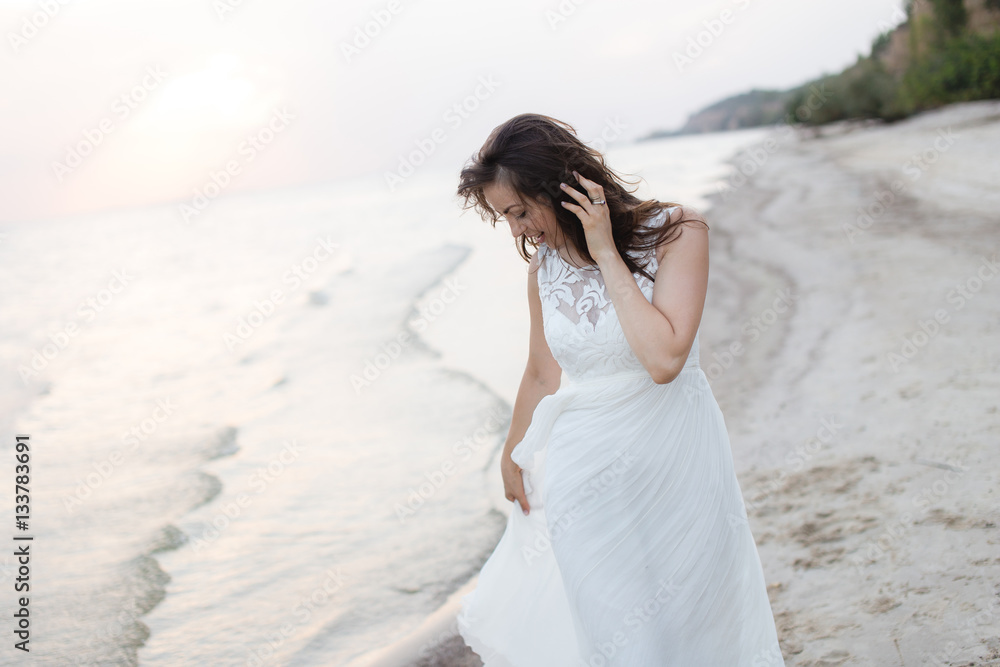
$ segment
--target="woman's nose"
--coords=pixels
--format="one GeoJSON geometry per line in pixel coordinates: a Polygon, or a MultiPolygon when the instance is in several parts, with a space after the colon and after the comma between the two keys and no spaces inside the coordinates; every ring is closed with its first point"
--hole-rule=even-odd
{"type": "Polygon", "coordinates": [[[526,227],[523,225],[512,221],[508,221],[511,230],[512,236],[516,238],[522,234],[526,231],[526,227]]]}

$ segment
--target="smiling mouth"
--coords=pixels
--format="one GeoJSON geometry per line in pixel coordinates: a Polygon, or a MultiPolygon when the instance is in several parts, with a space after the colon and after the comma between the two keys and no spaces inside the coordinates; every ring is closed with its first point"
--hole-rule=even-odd
{"type": "Polygon", "coordinates": [[[544,236],[544,232],[541,232],[536,235],[527,237],[528,238],[532,241],[536,243],[540,242],[543,238],[544,236]]]}

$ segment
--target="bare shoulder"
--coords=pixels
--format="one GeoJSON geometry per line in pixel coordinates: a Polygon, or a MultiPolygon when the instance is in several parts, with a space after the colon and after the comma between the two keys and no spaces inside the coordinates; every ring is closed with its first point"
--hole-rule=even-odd
{"type": "Polygon", "coordinates": [[[537,290],[537,275],[542,259],[542,250],[540,247],[536,252],[531,255],[528,265],[528,278],[529,286],[537,290]]]}
{"type": "Polygon", "coordinates": [[[680,223],[680,236],[674,235],[674,240],[668,243],[661,244],[657,249],[657,257],[660,264],[668,254],[690,252],[708,245],[708,224],[702,213],[693,207],[685,205],[678,205],[670,209],[668,219],[670,223],[680,223]]]}
{"type": "Polygon", "coordinates": [[[678,205],[670,208],[670,222],[676,222],[684,220],[686,226],[700,226],[704,227],[707,223],[706,219],[699,210],[687,205],[678,205]]]}
{"type": "Polygon", "coordinates": [[[529,263],[529,271],[534,274],[538,269],[540,265],[543,250],[539,247],[536,252],[531,255],[529,263]]]}

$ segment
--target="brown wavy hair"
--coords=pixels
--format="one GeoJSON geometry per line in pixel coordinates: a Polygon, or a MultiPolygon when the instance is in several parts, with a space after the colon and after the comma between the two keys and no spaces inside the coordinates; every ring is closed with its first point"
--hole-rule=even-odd
{"type": "MultiPolygon", "coordinates": [[[[632,272],[654,279],[646,270],[647,263],[639,265],[628,252],[649,250],[677,239],[683,231],[679,229],[685,218],[655,228],[642,226],[642,222],[677,204],[654,199],[643,201],[633,195],[639,181],[626,181],[607,165],[601,153],[583,143],[569,124],[541,114],[524,113],[514,117],[495,128],[480,149],[461,170],[457,195],[464,199],[463,210],[474,208],[495,227],[501,215],[491,207],[484,195],[484,188],[492,184],[510,187],[522,205],[528,199],[552,208],[561,231],[589,263],[596,264],[588,249],[584,229],[577,215],[561,205],[559,201],[577,202],[559,188],[561,181],[587,195],[573,175],[573,170],[603,187],[609,211],[614,242],[623,260],[632,272]],[[625,182],[635,187],[626,189],[625,182]]],[[[531,260],[526,246],[538,247],[523,234],[518,237],[518,252],[526,262],[531,260]]]]}

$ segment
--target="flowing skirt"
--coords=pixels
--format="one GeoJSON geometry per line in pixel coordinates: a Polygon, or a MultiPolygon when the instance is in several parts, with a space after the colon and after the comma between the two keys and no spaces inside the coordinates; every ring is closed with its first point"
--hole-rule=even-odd
{"type": "Polygon", "coordinates": [[[530,511],[526,517],[515,501],[504,535],[481,571],[476,589],[463,597],[457,625],[463,638],[488,667],[678,666],[753,667],[784,666],[760,562],[736,475],[724,418],[702,370],[696,364],[686,367],[672,383],[658,385],[642,370],[574,382],[539,401],[523,440],[513,449],[511,457],[522,469],[530,511]]]}

